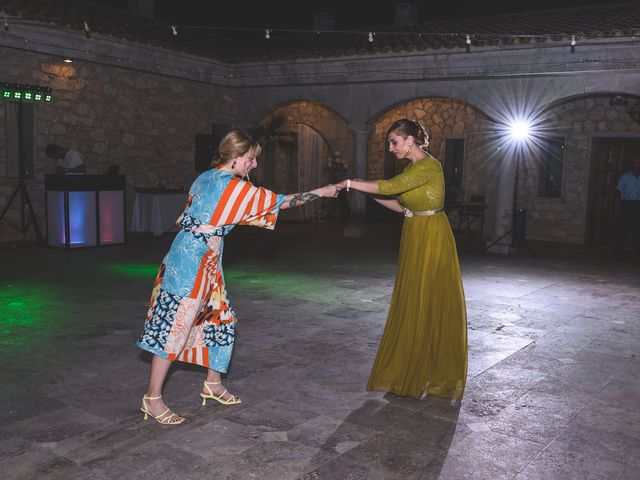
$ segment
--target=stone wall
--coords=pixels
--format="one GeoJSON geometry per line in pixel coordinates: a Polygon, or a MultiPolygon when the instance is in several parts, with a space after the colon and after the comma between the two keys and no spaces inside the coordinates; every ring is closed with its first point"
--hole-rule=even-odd
{"type": "MultiPolygon", "coordinates": [[[[51,104],[36,104],[35,147],[36,157],[33,179],[27,180],[27,186],[40,222],[40,226],[44,231],[44,174],[53,172],[55,161],[45,156],[46,144],[55,143],[81,151],[89,174],[103,174],[111,164],[119,164],[119,171],[126,176],[127,186],[128,226],[133,202],[133,187],[189,187],[196,175],[194,167],[195,143],[194,134],[211,132],[212,123],[231,124],[237,121],[235,94],[231,89],[154,74],[84,62],[66,64],[59,58],[0,47],[4,76],[3,80],[49,86],[53,89],[54,99],[51,104]]],[[[3,209],[17,181],[7,176],[7,150],[0,147],[0,205],[3,209]]],[[[0,241],[21,240],[23,235],[3,222],[0,226],[0,241]]],[[[18,203],[14,201],[7,217],[14,225],[18,220],[18,203]]],[[[0,138],[5,139],[6,114],[0,114],[0,138]]],[[[27,237],[34,237],[31,229],[27,237]]]]}
{"type": "MultiPolygon", "coordinates": [[[[558,198],[538,197],[538,152],[535,147],[525,151],[520,161],[518,208],[528,209],[527,237],[533,239],[571,243],[584,243],[588,209],[591,163],[592,138],[600,136],[616,137],[640,134],[640,126],[629,117],[627,106],[610,106],[608,96],[593,96],[568,101],[549,110],[539,121],[538,135],[566,138],[565,149],[562,196],[558,198]]],[[[436,158],[444,159],[445,138],[464,138],[465,146],[462,200],[469,200],[471,195],[484,195],[488,206],[484,229],[485,234],[489,235],[494,231],[496,193],[498,186],[498,172],[503,166],[500,162],[513,160],[512,156],[499,150],[505,146],[485,115],[465,102],[451,99],[425,98],[409,102],[386,113],[374,123],[369,145],[370,159],[368,170],[370,178],[382,178],[384,173],[385,134],[391,124],[402,117],[419,120],[432,137],[429,149],[436,158]]],[[[456,222],[455,213],[451,213],[452,223],[456,222]]],[[[403,165],[399,164],[396,170],[401,171],[403,165]]]]}
{"type": "Polygon", "coordinates": [[[562,194],[561,198],[546,198],[537,196],[538,171],[535,152],[521,163],[522,167],[519,185],[519,207],[529,210],[527,228],[528,238],[571,243],[584,243],[588,210],[591,164],[591,154],[592,138],[600,136],[616,137],[640,134],[640,126],[628,115],[628,106],[612,106],[609,102],[610,96],[595,96],[573,100],[551,109],[542,119],[541,127],[545,135],[565,138],[565,151],[562,194]]]}
{"type": "MultiPolygon", "coordinates": [[[[394,122],[402,118],[407,118],[419,121],[431,137],[429,151],[435,157],[444,162],[446,139],[465,139],[465,154],[463,168],[463,187],[457,200],[464,201],[475,195],[487,196],[486,181],[489,162],[487,153],[490,143],[484,133],[488,130],[486,116],[474,107],[465,102],[453,99],[435,98],[425,98],[411,101],[393,109],[385,114],[374,123],[370,137],[368,174],[371,179],[383,178],[385,150],[389,147],[386,143],[386,132],[394,122]]],[[[401,171],[405,164],[400,162],[396,167],[397,172],[401,171]]],[[[452,221],[456,220],[455,213],[452,213],[452,221]]],[[[488,222],[485,227],[490,227],[488,222]]]]}
{"type": "MultiPolygon", "coordinates": [[[[346,174],[351,175],[353,171],[353,154],[354,148],[352,132],[348,128],[347,122],[339,115],[324,106],[314,102],[306,101],[298,101],[276,109],[261,122],[262,125],[268,124],[274,117],[282,117],[284,122],[279,132],[298,132],[298,124],[306,124],[319,132],[326,141],[333,156],[338,151],[341,158],[347,163],[349,168],[346,174]]],[[[276,176],[282,177],[286,176],[286,172],[276,172],[276,176]]],[[[273,188],[287,182],[279,181],[273,188]]],[[[323,162],[328,162],[328,158],[318,159],[323,162]]],[[[262,175],[259,170],[256,175],[262,175]]]]}
{"type": "MultiPolygon", "coordinates": [[[[44,229],[44,174],[53,171],[55,162],[45,156],[44,149],[49,142],[78,149],[85,158],[88,173],[104,173],[110,164],[117,164],[128,181],[127,203],[130,215],[133,199],[133,187],[188,187],[196,175],[194,168],[194,133],[210,133],[212,123],[233,125],[256,120],[252,118],[239,118],[247,90],[242,91],[242,103],[236,89],[125,68],[86,62],[64,63],[57,57],[0,47],[4,75],[2,80],[52,86],[54,93],[54,102],[36,105],[35,138],[35,177],[26,182],[40,222],[44,229]]],[[[529,209],[528,238],[577,243],[584,243],[589,195],[592,139],[597,136],[640,135],[640,127],[628,116],[627,107],[610,106],[608,95],[581,98],[563,103],[547,112],[543,122],[545,134],[566,137],[564,183],[561,198],[541,198],[537,196],[537,167],[534,159],[524,159],[520,178],[518,207],[529,209]]],[[[426,97],[407,102],[388,111],[380,104],[384,113],[373,122],[369,141],[368,178],[381,178],[384,173],[385,132],[391,123],[402,117],[418,119],[432,136],[430,151],[438,158],[443,159],[446,138],[465,139],[465,152],[462,200],[468,200],[471,195],[485,195],[488,206],[485,233],[491,235],[496,211],[497,174],[501,169],[495,132],[483,112],[463,101],[450,98],[426,97]]],[[[333,152],[340,151],[342,159],[349,164],[348,175],[353,176],[354,137],[349,127],[374,116],[363,115],[370,106],[363,100],[346,99],[345,111],[328,108],[330,98],[346,98],[338,94],[343,87],[328,85],[324,100],[316,95],[313,101],[295,101],[273,109],[265,121],[275,115],[284,115],[286,123],[282,130],[296,131],[299,123],[307,124],[320,132],[333,152]]],[[[16,179],[7,176],[7,150],[0,145],[0,209],[5,206],[16,185],[16,179]]],[[[282,105],[286,98],[304,98],[304,91],[282,86],[282,94],[260,97],[261,105],[282,105]]],[[[21,239],[22,235],[3,222],[0,226],[0,241],[21,239]]],[[[15,201],[7,217],[14,225],[18,220],[18,205],[15,201]]],[[[0,138],[6,139],[6,116],[0,115],[0,138]]],[[[399,98],[375,96],[391,105],[397,105],[399,98]]]]}
{"type": "MultiPolygon", "coordinates": [[[[370,178],[382,178],[384,171],[384,156],[386,148],[386,133],[391,124],[402,118],[407,118],[419,121],[431,137],[429,150],[433,156],[443,161],[446,139],[465,139],[464,180],[464,198],[473,195],[483,195],[485,187],[484,160],[478,157],[484,143],[484,138],[477,134],[485,128],[486,117],[478,110],[465,102],[453,99],[431,98],[425,98],[412,101],[391,110],[376,121],[373,127],[369,145],[369,162],[368,171],[370,178]]],[[[401,171],[403,165],[399,165],[397,171],[401,171]]]]}

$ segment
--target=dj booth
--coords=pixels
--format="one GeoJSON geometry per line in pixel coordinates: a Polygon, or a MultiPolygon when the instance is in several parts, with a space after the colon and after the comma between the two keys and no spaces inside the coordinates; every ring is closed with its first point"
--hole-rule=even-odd
{"type": "Polygon", "coordinates": [[[125,175],[47,174],[45,178],[45,198],[48,246],[75,248],[79,247],[121,244],[125,242],[125,175]]]}

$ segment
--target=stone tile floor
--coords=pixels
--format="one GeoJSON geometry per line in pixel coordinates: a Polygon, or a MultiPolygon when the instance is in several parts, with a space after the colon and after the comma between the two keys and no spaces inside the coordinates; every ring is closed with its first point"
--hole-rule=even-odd
{"type": "Polygon", "coordinates": [[[0,466],[4,478],[17,479],[353,479],[640,479],[640,262],[637,258],[611,260],[604,251],[534,244],[538,259],[518,254],[505,256],[476,252],[467,241],[461,242],[461,259],[469,316],[469,374],[465,398],[458,406],[437,398],[414,401],[363,389],[384,324],[394,278],[398,236],[396,226],[376,225],[367,239],[342,238],[338,225],[307,226],[283,224],[274,232],[239,228],[227,238],[225,264],[228,287],[240,320],[234,357],[226,384],[244,399],[238,406],[200,405],[201,369],[176,363],[163,392],[169,405],[189,420],[176,428],[143,421],[138,408],[146,383],[150,358],[132,343],[141,330],[153,278],[172,237],[133,236],[126,245],[68,251],[37,246],[0,249],[0,347],[3,353],[0,374],[0,466]]]}

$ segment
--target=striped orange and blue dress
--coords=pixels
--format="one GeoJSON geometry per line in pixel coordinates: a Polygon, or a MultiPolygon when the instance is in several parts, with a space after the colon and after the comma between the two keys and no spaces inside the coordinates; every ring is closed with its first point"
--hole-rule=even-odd
{"type": "Polygon", "coordinates": [[[187,205],[177,222],[181,228],[161,264],[153,289],[143,333],[137,341],[139,347],[165,359],[197,364],[223,373],[227,371],[234,345],[236,317],[226,291],[222,265],[224,237],[237,225],[251,225],[273,230],[281,206],[285,197],[237,178],[227,169],[219,168],[204,172],[195,180],[190,190],[187,205]]]}

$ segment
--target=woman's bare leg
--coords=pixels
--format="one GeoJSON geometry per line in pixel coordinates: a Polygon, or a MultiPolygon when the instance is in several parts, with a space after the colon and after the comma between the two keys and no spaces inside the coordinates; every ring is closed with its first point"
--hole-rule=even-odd
{"type": "MultiPolygon", "coordinates": [[[[162,391],[163,385],[172,362],[159,356],[154,355],[152,359],[150,376],[148,388],[146,394],[147,397],[158,397],[162,395],[162,391]]],[[[154,416],[158,416],[168,409],[161,398],[154,400],[145,400],[146,405],[149,413],[154,416]]],[[[182,418],[177,415],[173,414],[172,421],[176,421],[182,418]]]]}

